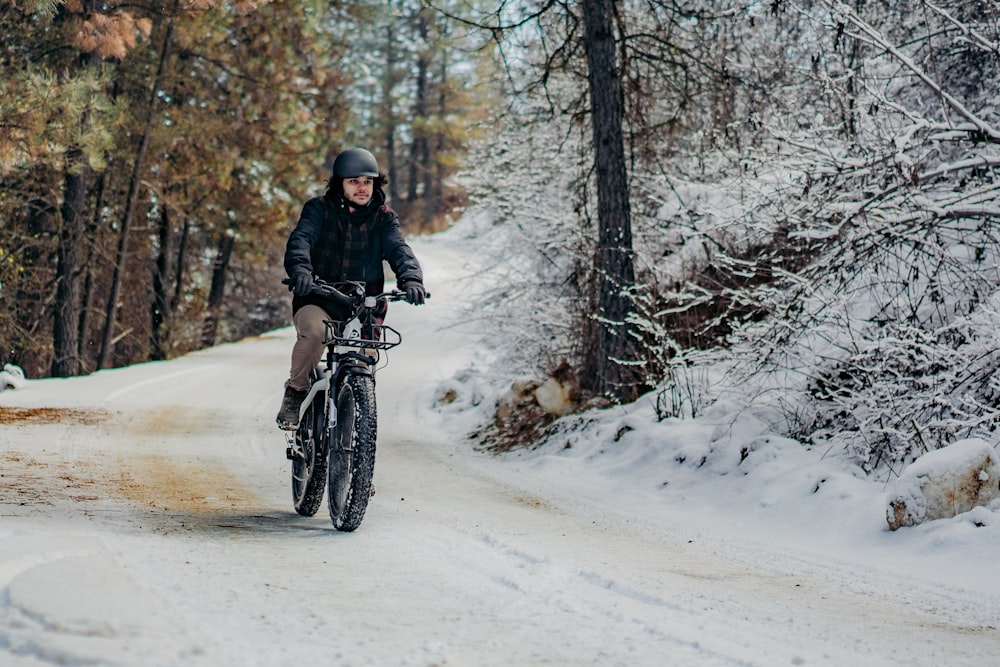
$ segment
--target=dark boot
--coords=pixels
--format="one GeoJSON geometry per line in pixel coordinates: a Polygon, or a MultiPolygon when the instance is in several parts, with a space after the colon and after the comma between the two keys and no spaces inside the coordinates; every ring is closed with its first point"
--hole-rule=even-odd
{"type": "Polygon", "coordinates": [[[296,429],[298,425],[300,407],[308,392],[295,390],[286,386],[280,409],[276,419],[279,429],[292,431],[296,429]]]}

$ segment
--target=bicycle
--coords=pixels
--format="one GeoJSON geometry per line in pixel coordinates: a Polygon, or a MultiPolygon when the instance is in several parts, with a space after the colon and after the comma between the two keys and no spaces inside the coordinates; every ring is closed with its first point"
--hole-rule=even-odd
{"type": "Polygon", "coordinates": [[[359,527],[365,515],[370,497],[374,494],[373,478],[377,430],[377,420],[374,377],[381,351],[393,348],[402,342],[401,333],[383,324],[375,314],[380,301],[406,301],[406,293],[395,289],[376,296],[365,296],[364,284],[359,282],[326,283],[317,279],[311,291],[348,308],[348,314],[345,320],[326,320],[325,357],[311,373],[311,386],[300,408],[298,428],[288,434],[287,458],[292,461],[292,491],[295,511],[302,516],[314,516],[319,509],[327,490],[330,518],[338,531],[353,531],[359,527]]]}

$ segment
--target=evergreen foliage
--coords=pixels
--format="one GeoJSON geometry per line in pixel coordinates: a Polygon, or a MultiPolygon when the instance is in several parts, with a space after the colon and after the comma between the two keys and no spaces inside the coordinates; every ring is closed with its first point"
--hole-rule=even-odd
{"type": "MultiPolygon", "coordinates": [[[[170,356],[287,324],[289,297],[280,283],[283,244],[304,200],[324,192],[334,154],[353,144],[369,145],[386,161],[379,109],[387,103],[405,111],[393,127],[404,184],[417,119],[411,112],[414,44],[406,37],[386,46],[383,29],[398,12],[384,13],[380,3],[353,3],[178,0],[146,6],[76,1],[12,3],[0,18],[7,39],[0,49],[0,217],[0,360],[21,365],[30,377],[74,374],[170,356]],[[396,85],[383,101],[367,98],[365,73],[379,79],[385,58],[359,59],[365,41],[394,50],[396,85]],[[368,21],[374,16],[386,17],[378,26],[368,21]]],[[[467,78],[452,72],[444,53],[453,48],[442,27],[430,53],[434,71],[427,93],[440,101],[427,118],[450,118],[449,132],[468,125],[479,111],[462,90],[467,78]]],[[[431,154],[433,204],[421,188],[413,201],[396,201],[418,228],[425,220],[444,219],[462,198],[442,195],[442,183],[457,169],[465,134],[453,142],[433,140],[431,154]]]]}

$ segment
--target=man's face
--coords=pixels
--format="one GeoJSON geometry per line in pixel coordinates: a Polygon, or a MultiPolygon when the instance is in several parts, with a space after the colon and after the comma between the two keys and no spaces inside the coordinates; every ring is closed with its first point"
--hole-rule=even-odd
{"type": "Polygon", "coordinates": [[[344,179],[343,184],[344,194],[348,201],[354,205],[360,207],[366,206],[372,197],[373,189],[373,178],[365,176],[344,179]]]}

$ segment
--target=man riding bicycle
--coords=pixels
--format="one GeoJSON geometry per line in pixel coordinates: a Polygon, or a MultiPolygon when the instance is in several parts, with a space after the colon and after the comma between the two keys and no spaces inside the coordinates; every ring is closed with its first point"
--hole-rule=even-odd
{"type": "MultiPolygon", "coordinates": [[[[299,220],[287,241],[284,264],[293,294],[292,311],[297,337],[292,351],[290,372],[276,421],[281,430],[295,430],[298,424],[299,409],[310,387],[309,374],[323,356],[327,319],[343,319],[343,307],[311,292],[315,277],[331,284],[349,280],[364,282],[367,295],[379,295],[384,289],[383,259],[396,275],[398,288],[405,291],[409,302],[415,305],[423,304],[426,296],[420,264],[402,234],[397,214],[387,205],[383,188],[389,180],[379,169],[375,157],[366,149],[354,148],[341,152],[335,160],[325,196],[311,199],[304,205],[299,220]]],[[[384,317],[388,305],[384,305],[379,316],[384,317]]]]}

